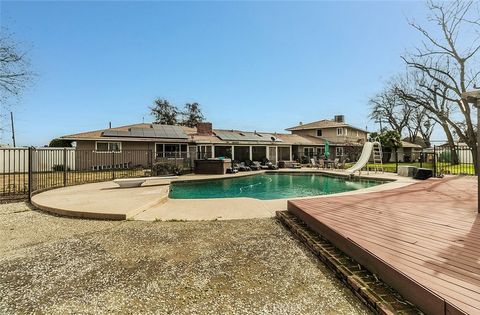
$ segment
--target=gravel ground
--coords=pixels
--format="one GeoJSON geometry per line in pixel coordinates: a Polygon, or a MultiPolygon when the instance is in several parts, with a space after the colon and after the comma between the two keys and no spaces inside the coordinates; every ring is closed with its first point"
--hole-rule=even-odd
{"type": "Polygon", "coordinates": [[[124,313],[129,314],[361,314],[369,313],[354,295],[345,287],[274,219],[197,222],[149,222],[131,221],[117,222],[73,219],[58,217],[30,209],[25,203],[0,205],[0,314],[80,314],[124,313]]]}

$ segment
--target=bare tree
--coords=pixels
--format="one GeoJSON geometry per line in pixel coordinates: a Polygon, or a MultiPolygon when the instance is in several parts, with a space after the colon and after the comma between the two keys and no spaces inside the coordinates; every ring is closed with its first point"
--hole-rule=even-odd
{"type": "Polygon", "coordinates": [[[11,35],[3,28],[0,34],[0,105],[4,106],[10,97],[18,97],[27,86],[33,75],[29,68],[29,63],[25,51],[22,51],[14,42],[11,35]]]}
{"type": "MultiPolygon", "coordinates": [[[[420,125],[419,132],[428,142],[432,133],[435,123],[441,126],[446,136],[450,147],[454,148],[455,144],[449,121],[453,121],[451,117],[453,104],[447,97],[448,91],[447,87],[440,88],[436,82],[422,72],[415,70],[405,74],[403,83],[396,86],[395,91],[399,98],[409,102],[416,108],[415,112],[421,112],[421,117],[416,117],[417,114],[411,115],[417,119],[416,125],[420,125]]],[[[452,162],[458,163],[457,153],[453,149],[452,156],[452,162]]]]}
{"type": "Polygon", "coordinates": [[[422,34],[424,39],[421,45],[413,52],[402,57],[407,66],[420,72],[434,84],[424,88],[435,96],[449,103],[449,110],[447,114],[441,106],[437,108],[438,104],[432,106],[432,102],[422,102],[431,113],[442,123],[446,123],[447,128],[443,125],[444,130],[449,129],[450,135],[454,133],[469,146],[472,152],[474,162],[478,172],[476,132],[472,118],[472,106],[461,98],[461,94],[473,86],[480,75],[480,68],[475,59],[480,48],[480,18],[478,14],[478,3],[473,1],[456,1],[454,2],[428,2],[428,7],[430,11],[429,22],[440,30],[440,36],[436,37],[432,31],[412,21],[410,25],[422,34]]]}
{"type": "Polygon", "coordinates": [[[420,134],[428,147],[430,144],[430,138],[436,122],[428,116],[428,110],[419,107],[417,100],[418,96],[414,92],[418,84],[414,81],[406,74],[402,75],[398,75],[389,80],[383,91],[370,100],[371,108],[371,118],[377,120],[386,121],[392,130],[396,131],[399,135],[408,137],[409,141],[416,143],[420,134]]]}
{"type": "Polygon", "coordinates": [[[390,83],[384,88],[385,89],[369,100],[369,103],[371,107],[371,111],[370,118],[376,121],[387,122],[390,128],[401,135],[408,126],[411,110],[400,98],[397,97],[390,81],[390,83]]]}

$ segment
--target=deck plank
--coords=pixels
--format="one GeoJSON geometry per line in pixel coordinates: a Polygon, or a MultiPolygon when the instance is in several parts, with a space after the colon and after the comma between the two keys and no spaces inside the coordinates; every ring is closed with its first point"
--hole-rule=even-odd
{"type": "MultiPolygon", "coordinates": [[[[375,270],[383,270],[381,263],[398,271],[400,276],[410,278],[413,284],[432,294],[432,301],[438,302],[434,295],[438,296],[451,306],[464,313],[480,313],[480,216],[477,212],[477,183],[474,177],[450,177],[442,179],[433,179],[396,189],[374,193],[293,200],[288,203],[288,210],[299,216],[312,228],[321,234],[329,231],[330,241],[343,247],[355,258],[361,258],[375,270]]],[[[406,282],[398,280],[398,277],[389,277],[391,286],[407,294],[409,288],[403,287],[406,282]]],[[[429,303],[425,301],[411,301],[417,304],[429,303]]],[[[425,309],[429,309],[429,305],[423,305],[425,309]]]]}

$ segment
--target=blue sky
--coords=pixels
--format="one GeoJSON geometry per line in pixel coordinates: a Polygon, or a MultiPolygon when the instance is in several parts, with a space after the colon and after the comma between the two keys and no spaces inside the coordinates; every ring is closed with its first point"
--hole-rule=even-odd
{"type": "MultiPolygon", "coordinates": [[[[423,2],[89,2],[4,2],[0,3],[2,26],[7,26],[21,44],[28,49],[33,70],[38,74],[34,85],[26,91],[22,99],[12,104],[16,118],[17,145],[43,145],[56,136],[107,127],[110,120],[114,126],[152,120],[148,108],[156,97],[163,97],[182,107],[185,102],[197,101],[202,105],[206,118],[217,128],[275,131],[279,132],[298,123],[330,118],[337,114],[345,114],[348,122],[359,127],[378,128],[368,118],[368,99],[380,89],[385,79],[404,68],[399,56],[419,42],[419,36],[407,25],[407,16],[422,21],[426,13],[423,2]]],[[[10,144],[10,132],[4,131],[2,141],[10,144]]]]}

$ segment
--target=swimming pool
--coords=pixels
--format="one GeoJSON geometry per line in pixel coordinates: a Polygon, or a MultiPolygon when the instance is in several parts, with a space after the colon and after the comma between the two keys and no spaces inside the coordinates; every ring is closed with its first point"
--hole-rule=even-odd
{"type": "Polygon", "coordinates": [[[264,200],[323,195],[351,191],[374,186],[384,183],[377,180],[371,180],[359,179],[351,180],[346,178],[330,176],[319,174],[292,174],[266,173],[262,174],[232,178],[200,181],[182,182],[173,182],[170,187],[169,197],[173,199],[197,199],[246,197],[264,200]]]}

